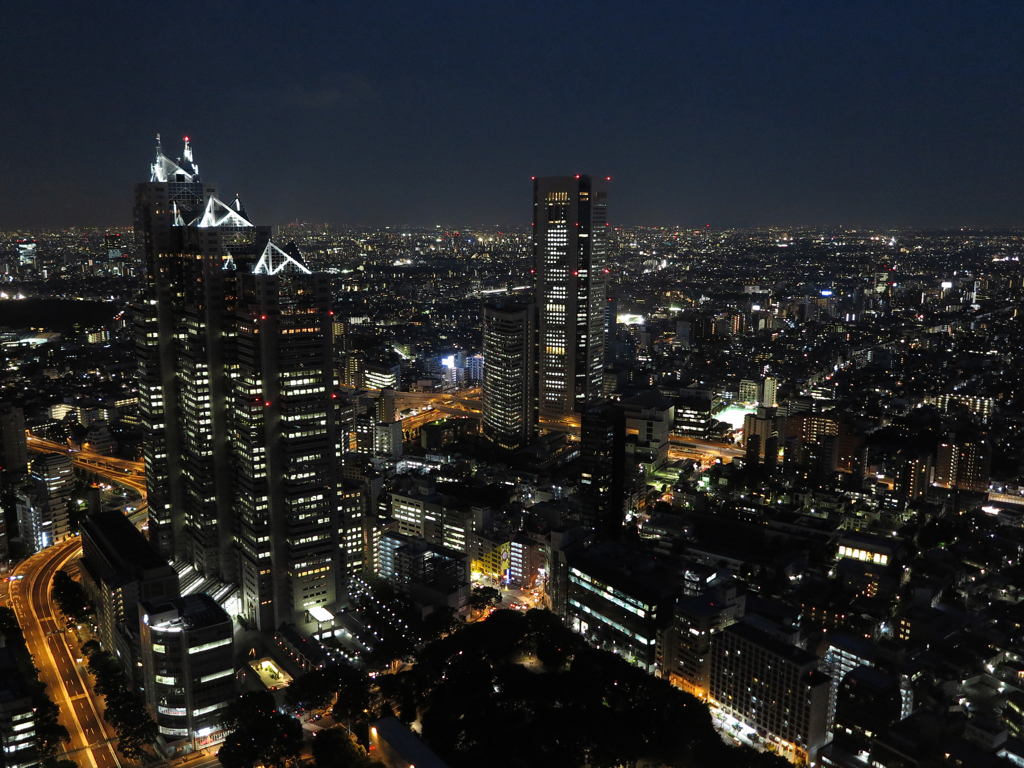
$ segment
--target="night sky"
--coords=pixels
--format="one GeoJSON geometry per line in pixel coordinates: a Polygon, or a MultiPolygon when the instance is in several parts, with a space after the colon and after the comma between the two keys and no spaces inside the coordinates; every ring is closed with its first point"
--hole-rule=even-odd
{"type": "Polygon", "coordinates": [[[0,230],[73,225],[116,226],[131,223],[132,185],[147,180],[156,132],[162,133],[169,156],[179,155],[182,135],[191,136],[202,174],[226,199],[238,192],[257,223],[320,222],[355,225],[530,225],[531,175],[588,173],[611,176],[611,223],[700,226],[823,225],[921,227],[1024,226],[1024,3],[1007,2],[749,2],[427,2],[31,2],[4,3],[0,67],[0,230]]]}

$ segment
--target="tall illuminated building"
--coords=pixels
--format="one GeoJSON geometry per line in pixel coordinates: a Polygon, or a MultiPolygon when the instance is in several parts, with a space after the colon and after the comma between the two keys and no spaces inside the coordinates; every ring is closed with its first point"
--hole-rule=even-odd
{"type": "Polygon", "coordinates": [[[333,357],[331,320],[324,278],[312,275],[295,252],[287,252],[271,241],[270,227],[255,227],[237,199],[228,205],[217,198],[215,185],[202,182],[187,138],[182,159],[170,160],[158,144],[149,182],[136,186],[135,230],[145,265],[143,288],[135,306],[135,336],[139,367],[139,403],[150,517],[150,538],[164,557],[187,563],[206,578],[240,585],[241,613],[262,629],[302,620],[306,611],[335,601],[341,565],[337,546],[332,385],[333,357]]]}
{"type": "Polygon", "coordinates": [[[329,276],[304,273],[295,261],[273,270],[239,274],[234,367],[230,422],[234,460],[233,508],[241,590],[240,613],[262,629],[272,629],[315,607],[333,606],[338,600],[345,567],[341,551],[338,490],[336,412],[333,397],[333,347],[329,276]]]}
{"type": "Polygon", "coordinates": [[[601,397],[604,360],[606,296],[607,194],[605,182],[588,176],[534,178],[533,242],[535,302],[537,306],[538,412],[540,420],[559,420],[579,413],[601,397]]]}
{"type": "Polygon", "coordinates": [[[484,307],[483,322],[483,339],[484,357],[482,391],[483,414],[482,429],[484,437],[498,447],[506,451],[513,451],[526,446],[536,433],[535,352],[535,309],[532,305],[488,305],[484,307]]]}

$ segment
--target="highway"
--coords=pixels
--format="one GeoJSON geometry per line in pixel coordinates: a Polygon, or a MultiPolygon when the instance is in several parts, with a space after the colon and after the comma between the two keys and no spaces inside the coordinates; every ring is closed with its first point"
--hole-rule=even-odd
{"type": "Polygon", "coordinates": [[[75,466],[90,470],[112,481],[137,491],[145,498],[146,492],[144,465],[142,461],[133,461],[112,457],[86,450],[74,451],[66,444],[43,439],[29,434],[27,438],[27,446],[31,451],[43,453],[58,453],[70,455],[75,466]]]}
{"type": "Polygon", "coordinates": [[[65,444],[39,438],[28,434],[28,450],[40,453],[58,453],[70,455],[75,466],[85,469],[104,478],[112,483],[126,487],[138,493],[141,499],[129,516],[130,520],[138,526],[148,519],[147,493],[144,472],[144,463],[116,458],[88,451],[73,451],[65,444]]]}
{"type": "Polygon", "coordinates": [[[11,604],[16,613],[28,647],[42,682],[46,684],[48,693],[60,710],[59,720],[68,730],[72,740],[65,747],[68,757],[84,768],[119,768],[121,764],[85,681],[86,677],[81,664],[75,663],[79,653],[74,635],[65,631],[58,624],[58,612],[51,602],[50,589],[54,574],[72,559],[81,555],[80,539],[68,539],[33,556],[17,565],[12,574],[23,579],[9,582],[11,604]]]}

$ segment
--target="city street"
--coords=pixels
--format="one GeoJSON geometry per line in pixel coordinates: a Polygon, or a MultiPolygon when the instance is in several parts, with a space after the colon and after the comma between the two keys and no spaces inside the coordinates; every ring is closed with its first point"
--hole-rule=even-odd
{"type": "Polygon", "coordinates": [[[72,740],[65,747],[68,757],[84,768],[119,768],[121,762],[111,743],[91,692],[87,686],[83,665],[76,662],[77,648],[73,651],[68,642],[74,643],[74,636],[58,625],[57,612],[51,602],[50,587],[54,574],[71,559],[81,555],[80,539],[70,539],[49,548],[20,563],[12,573],[16,580],[8,582],[11,604],[16,613],[41,680],[46,684],[48,693],[60,710],[59,720],[68,730],[72,740]],[[86,755],[89,762],[82,762],[86,755]]]}

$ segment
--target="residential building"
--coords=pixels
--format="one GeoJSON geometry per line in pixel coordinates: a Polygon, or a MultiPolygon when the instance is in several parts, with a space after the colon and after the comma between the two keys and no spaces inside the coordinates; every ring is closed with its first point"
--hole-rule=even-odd
{"type": "Polygon", "coordinates": [[[818,670],[819,660],[817,656],[776,638],[761,629],[741,622],[729,626],[715,636],[712,644],[710,682],[710,698],[723,713],[762,733],[778,753],[795,763],[814,761],[818,749],[825,744],[829,696],[829,678],[818,670]]]}

